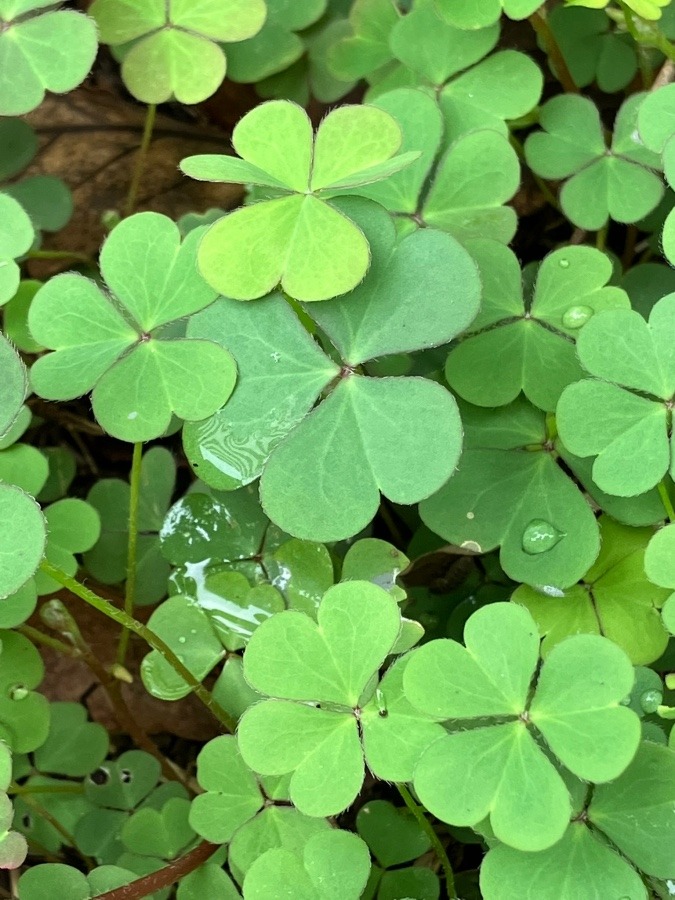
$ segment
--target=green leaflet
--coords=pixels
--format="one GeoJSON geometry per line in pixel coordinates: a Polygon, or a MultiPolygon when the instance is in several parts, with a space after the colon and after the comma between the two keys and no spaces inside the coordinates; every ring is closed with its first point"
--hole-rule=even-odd
{"type": "Polygon", "coordinates": [[[1,631],[0,639],[0,739],[8,745],[14,753],[27,753],[35,750],[47,740],[50,724],[50,705],[46,698],[35,690],[43,679],[44,666],[39,652],[27,638],[13,631],[1,631]]]}
{"type": "MultiPolygon", "coordinates": [[[[77,574],[78,564],[75,555],[91,549],[98,540],[101,528],[99,515],[95,509],[84,501],[73,497],[67,497],[52,504],[45,509],[44,516],[47,527],[47,541],[45,549],[45,558],[60,568],[73,578],[77,574]]],[[[53,593],[61,588],[61,585],[43,572],[37,571],[35,579],[38,594],[43,595],[53,593]]]]}
{"type": "Polygon", "coordinates": [[[89,9],[99,28],[102,42],[113,45],[123,57],[122,75],[126,85],[132,94],[145,103],[162,103],[174,98],[185,104],[199,103],[213,94],[223,81],[226,71],[226,57],[218,42],[244,40],[259,32],[267,15],[264,0],[224,0],[220,3],[209,0],[127,0],[122,5],[115,0],[96,0],[89,9]]]}
{"type": "Polygon", "coordinates": [[[442,18],[456,27],[464,29],[473,29],[482,28],[492,24],[498,20],[502,12],[516,20],[525,18],[535,11],[538,7],[536,0],[478,0],[470,5],[458,4],[453,4],[451,0],[436,0],[436,6],[442,18]]]}
{"type": "Polygon", "coordinates": [[[387,0],[356,0],[352,6],[349,15],[349,26],[346,34],[331,45],[328,52],[328,65],[331,71],[344,80],[358,79],[370,74],[388,62],[393,58],[389,43],[389,37],[400,16],[398,10],[387,0]]]}
{"type": "Polygon", "coordinates": [[[103,726],[97,723],[87,721],[87,711],[80,703],[52,703],[49,734],[46,740],[35,752],[35,763],[40,772],[76,777],[90,774],[102,763],[108,752],[109,741],[107,732],[103,726]]]}
{"type": "Polygon", "coordinates": [[[5,3],[0,8],[0,113],[4,116],[23,115],[40,105],[47,91],[62,93],[70,91],[83,81],[93,63],[97,49],[96,27],[93,20],[71,10],[50,9],[40,12],[47,4],[38,0],[19,4],[5,3]]]}
{"type": "Polygon", "coordinates": [[[557,463],[549,441],[544,415],[521,398],[508,406],[493,411],[462,405],[462,417],[466,430],[466,446],[456,473],[438,492],[419,504],[421,519],[430,529],[451,543],[485,553],[500,545],[500,561],[506,573],[515,580],[540,587],[547,595],[574,585],[595,561],[600,547],[597,522],[585,498],[557,463]]]}
{"type": "Polygon", "coordinates": [[[26,212],[16,199],[4,192],[0,194],[0,306],[10,300],[15,294],[18,288],[20,280],[20,271],[15,259],[23,255],[30,249],[35,236],[32,224],[26,212]]]}
{"type": "Polygon", "coordinates": [[[370,264],[370,250],[362,230],[329,201],[333,195],[383,178],[413,162],[417,154],[409,152],[392,158],[401,145],[401,131],[393,118],[381,109],[365,106],[343,106],[327,115],[314,137],[309,118],[300,107],[287,101],[271,101],[255,108],[238,123],[233,132],[233,146],[242,159],[223,156],[192,156],[181,162],[183,172],[199,180],[249,183],[275,187],[287,195],[236,210],[211,226],[199,247],[199,267],[206,280],[221,294],[241,300],[256,299],[280,286],[292,297],[305,301],[323,300],[350,292],[363,278],[370,264]],[[278,136],[273,145],[268,142],[269,132],[278,136]]]}
{"type": "Polygon", "coordinates": [[[513,401],[521,391],[537,406],[545,410],[553,410],[563,388],[583,374],[575,355],[572,341],[595,314],[605,309],[628,308],[629,302],[625,292],[607,284],[612,272],[611,263],[607,256],[590,247],[567,247],[548,254],[539,268],[532,301],[527,310],[523,298],[520,270],[513,252],[492,242],[480,240],[467,245],[477,260],[484,283],[484,298],[481,311],[473,325],[472,332],[451,351],[446,364],[446,377],[450,386],[465,399],[480,406],[498,406],[513,401]]]}
{"type": "Polygon", "coordinates": [[[0,386],[0,438],[5,438],[7,434],[18,417],[27,393],[27,374],[25,366],[18,355],[0,332],[0,373],[1,377],[0,386]]]}
{"type": "MultiPolygon", "coordinates": [[[[648,565],[651,553],[655,555],[657,539],[665,530],[656,533],[651,542],[652,529],[627,528],[605,516],[600,520],[601,550],[597,560],[580,583],[564,591],[545,592],[522,585],[514,592],[511,600],[528,608],[544,638],[541,654],[546,657],[551,648],[570,635],[580,633],[600,634],[610,639],[624,650],[634,665],[646,665],[659,658],[666,648],[668,637],[658,611],[668,597],[668,591],[654,586],[650,581],[663,584],[653,574],[648,565]]],[[[675,587],[675,575],[670,583],[675,587]]]]}
{"type": "Polygon", "coordinates": [[[4,598],[16,592],[35,572],[43,555],[46,541],[46,523],[38,505],[32,498],[17,487],[0,484],[0,598],[4,598]]]}
{"type": "Polygon", "coordinates": [[[52,278],[34,297],[29,314],[29,326],[36,341],[57,352],[41,357],[30,370],[34,391],[49,399],[69,399],[91,391],[94,412],[104,428],[115,437],[133,442],[146,441],[165,433],[173,416],[196,420],[208,417],[224,404],[234,387],[236,367],[229,353],[212,342],[164,338],[162,327],[208,306],[216,296],[195,271],[194,256],[200,230],[193,231],[182,243],[177,227],[166,217],[148,212],[129,217],[114,229],[101,252],[101,271],[115,298],[105,296],[93,282],[71,273],[52,278]]]}
{"type": "Polygon", "coordinates": [[[631,497],[645,492],[657,485],[672,466],[668,432],[669,410],[667,405],[675,391],[675,355],[670,337],[675,319],[675,294],[666,296],[653,307],[648,323],[636,312],[629,310],[605,311],[586,326],[579,337],[577,348],[582,365],[594,377],[568,386],[561,396],[557,410],[557,423],[562,441],[570,451],[580,457],[597,456],[593,466],[593,479],[602,491],[624,497],[631,497]]]}
{"type": "Polygon", "coordinates": [[[525,609],[497,602],[478,610],[466,623],[465,648],[451,640],[434,640],[413,652],[404,674],[404,689],[413,706],[431,716],[453,720],[479,720],[498,716],[496,723],[476,721],[468,730],[454,730],[425,749],[415,771],[415,790],[426,808],[444,821],[457,825],[475,825],[489,814],[494,834],[503,842],[522,850],[544,850],[562,838],[571,816],[570,798],[561,778],[528,729],[534,724],[561,762],[578,777],[602,782],[614,779],[630,764],[641,736],[638,717],[619,703],[630,691],[635,674],[623,651],[604,638],[588,635],[573,636],[553,649],[542,667],[532,700],[528,692],[538,659],[538,636],[534,622],[525,609]],[[609,758],[604,748],[610,743],[614,751],[609,758]]]}
{"type": "Polygon", "coordinates": [[[632,223],[644,217],[656,207],[663,194],[662,180],[651,170],[660,168],[660,158],[642,143],[637,132],[637,110],[644,95],[634,94],[623,104],[616,118],[610,151],[606,147],[598,110],[588,98],[572,95],[562,95],[551,100],[542,108],[540,122],[544,130],[530,135],[525,142],[526,161],[537,174],[549,179],[567,179],[560,193],[561,206],[567,217],[578,227],[596,230],[605,226],[609,218],[619,222],[632,223]]]}

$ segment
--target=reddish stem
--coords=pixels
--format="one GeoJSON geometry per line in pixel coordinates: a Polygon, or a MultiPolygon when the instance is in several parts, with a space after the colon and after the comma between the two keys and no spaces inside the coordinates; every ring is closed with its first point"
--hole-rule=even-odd
{"type": "Polygon", "coordinates": [[[137,879],[132,882],[97,896],[97,900],[140,900],[164,888],[169,887],[181,878],[195,870],[212,856],[220,846],[207,841],[203,841],[193,849],[181,857],[169,863],[164,867],[150,874],[137,879]]]}

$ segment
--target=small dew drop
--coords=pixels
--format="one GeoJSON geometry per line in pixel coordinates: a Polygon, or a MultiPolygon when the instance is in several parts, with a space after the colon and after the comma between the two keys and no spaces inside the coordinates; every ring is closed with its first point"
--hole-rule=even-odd
{"type": "Polygon", "coordinates": [[[564,269],[568,268],[570,264],[568,259],[564,258],[563,258],[559,260],[559,266],[564,269]]]}
{"type": "Polygon", "coordinates": [[[562,598],[565,596],[565,591],[561,589],[551,585],[543,585],[535,587],[537,591],[551,597],[562,598]]]}
{"type": "Polygon", "coordinates": [[[186,638],[185,636],[181,636],[179,637],[178,638],[178,642],[182,644],[186,643],[186,638]]]}
{"type": "Polygon", "coordinates": [[[547,552],[557,545],[564,535],[555,526],[543,519],[534,519],[526,527],[523,533],[522,540],[522,547],[525,552],[532,555],[547,552]]]}
{"type": "Polygon", "coordinates": [[[281,354],[276,351],[270,354],[270,355],[272,359],[276,362],[279,362],[281,358],[281,354]]]}
{"type": "Polygon", "coordinates": [[[472,551],[476,553],[482,553],[482,547],[476,542],[471,540],[467,540],[461,544],[461,548],[472,551]]]}
{"type": "Polygon", "coordinates": [[[593,309],[585,305],[571,306],[562,316],[562,324],[567,328],[572,329],[576,329],[580,328],[587,323],[594,313],[593,309]]]}
{"type": "Polygon", "coordinates": [[[138,416],[138,412],[135,411],[128,413],[127,418],[129,420],[135,420],[138,416]]]}
{"type": "Polygon", "coordinates": [[[19,701],[24,699],[28,696],[29,690],[23,685],[20,684],[13,687],[10,692],[10,696],[12,700],[19,701]]]}
{"type": "Polygon", "coordinates": [[[196,635],[197,634],[197,630],[196,628],[193,628],[189,630],[192,635],[196,635]]]}
{"type": "Polygon", "coordinates": [[[660,691],[653,689],[642,693],[640,697],[640,705],[645,713],[650,714],[656,712],[656,711],[663,701],[663,696],[660,691]]]}
{"type": "Polygon", "coordinates": [[[466,513],[466,518],[470,520],[473,520],[475,517],[475,513],[470,511],[466,513]]]}

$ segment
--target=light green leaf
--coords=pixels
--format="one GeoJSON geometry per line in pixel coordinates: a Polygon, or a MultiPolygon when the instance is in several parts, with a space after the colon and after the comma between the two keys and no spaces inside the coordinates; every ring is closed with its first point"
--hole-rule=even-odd
{"type": "Polygon", "coordinates": [[[362,806],[356,817],[356,827],[359,834],[367,843],[378,862],[386,868],[416,859],[424,854],[431,847],[429,839],[409,810],[395,807],[392,803],[384,800],[372,800],[362,806]]]}
{"type": "Polygon", "coordinates": [[[328,65],[330,70],[344,80],[359,79],[376,70],[393,58],[389,44],[389,37],[392,29],[399,19],[399,11],[387,0],[356,0],[349,11],[349,26],[344,35],[330,46],[328,53],[328,65]]]}
{"type": "Polygon", "coordinates": [[[465,647],[451,640],[433,640],[414,652],[406,668],[404,683],[406,695],[413,705],[427,714],[443,719],[511,715],[520,715],[525,708],[530,684],[539,657],[539,637],[530,614],[519,608],[516,615],[509,604],[496,603],[480,608],[467,622],[464,633],[465,647]]]}
{"type": "Polygon", "coordinates": [[[480,887],[485,900],[575,900],[584,895],[600,897],[608,895],[634,900],[647,900],[646,889],[638,873],[618,854],[600,840],[581,822],[572,822],[559,843],[535,855],[514,849],[504,844],[492,848],[483,860],[480,871],[480,887]]]}
{"type": "Polygon", "coordinates": [[[47,738],[50,718],[50,704],[42,694],[35,691],[44,676],[44,665],[38,651],[26,637],[14,631],[1,631],[0,636],[0,739],[9,745],[13,753],[29,753],[41,746],[47,738]]]}
{"type": "Polygon", "coordinates": [[[347,582],[330,588],[326,593],[317,613],[318,624],[301,612],[287,611],[273,617],[259,627],[250,640],[244,659],[244,673],[247,680],[257,690],[272,696],[304,701],[311,700],[336,703],[348,707],[355,707],[369,681],[382,664],[398,635],[400,627],[400,614],[393,598],[384,590],[367,582],[347,582]],[[300,656],[289,648],[304,648],[300,656]]]}
{"type": "Polygon", "coordinates": [[[57,702],[52,704],[49,733],[45,742],[35,752],[35,764],[40,772],[76,777],[88,775],[102,763],[108,751],[109,741],[107,732],[101,724],[87,721],[87,710],[78,703],[57,702]]]}
{"type": "Polygon", "coordinates": [[[65,93],[73,89],[83,81],[93,63],[97,49],[96,27],[92,19],[71,10],[49,10],[33,16],[22,16],[22,14],[48,5],[42,2],[32,2],[20,9],[0,9],[0,98],[0,115],[23,115],[40,105],[47,90],[56,93],[65,93]]]}
{"type": "Polygon", "coordinates": [[[32,498],[17,487],[0,484],[0,599],[15,593],[35,572],[43,555],[46,542],[46,523],[38,505],[32,498]]]}
{"type": "Polygon", "coordinates": [[[25,366],[18,355],[0,332],[0,437],[4,437],[15,422],[20,412],[27,393],[27,375],[25,366]]]}
{"type": "Polygon", "coordinates": [[[530,711],[530,718],[542,733],[551,748],[569,770],[579,778],[596,782],[611,781],[621,774],[635,755],[640,739],[640,722],[632,711],[621,705],[621,701],[630,693],[634,678],[633,668],[623,651],[607,639],[592,635],[578,635],[569,638],[552,649],[543,665],[530,711]],[[612,753],[608,754],[606,748],[611,745],[612,753]]]}

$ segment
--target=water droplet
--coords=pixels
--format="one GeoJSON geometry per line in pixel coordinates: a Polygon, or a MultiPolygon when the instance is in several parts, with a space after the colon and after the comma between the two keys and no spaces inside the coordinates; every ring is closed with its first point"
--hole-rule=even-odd
{"type": "Polygon", "coordinates": [[[548,551],[557,545],[564,535],[557,528],[547,521],[542,519],[534,519],[526,527],[523,533],[522,540],[522,548],[526,553],[534,555],[548,551]]]}
{"type": "Polygon", "coordinates": [[[186,643],[186,637],[182,636],[181,636],[179,637],[178,638],[178,642],[182,644],[186,643]]]}
{"type": "Polygon", "coordinates": [[[194,635],[198,634],[197,633],[197,629],[196,628],[192,628],[191,630],[190,628],[190,633],[194,635]]]}
{"type": "Polygon", "coordinates": [[[562,316],[562,324],[567,328],[572,329],[576,329],[580,328],[587,323],[592,316],[594,312],[592,308],[584,305],[571,306],[562,316]]]}
{"type": "Polygon", "coordinates": [[[564,269],[568,268],[570,264],[568,259],[564,258],[563,258],[559,260],[559,266],[564,269]]]}
{"type": "Polygon", "coordinates": [[[551,597],[562,598],[565,596],[565,591],[561,589],[551,585],[541,585],[534,588],[539,592],[551,597]]]}
{"type": "Polygon", "coordinates": [[[20,701],[26,698],[30,693],[28,689],[22,684],[18,684],[13,687],[10,691],[10,696],[12,700],[20,701]]]}
{"type": "Polygon", "coordinates": [[[135,420],[138,416],[138,412],[135,411],[128,413],[127,418],[129,420],[135,420]]]}
{"type": "Polygon", "coordinates": [[[270,354],[270,355],[272,359],[276,362],[279,362],[281,358],[281,354],[279,352],[275,351],[270,354]]]}
{"type": "Polygon", "coordinates": [[[656,712],[657,709],[661,704],[663,700],[663,696],[660,691],[653,689],[642,693],[640,697],[640,704],[644,712],[648,714],[656,712]]]}
{"type": "Polygon", "coordinates": [[[473,520],[475,517],[475,513],[470,511],[466,513],[466,518],[470,520],[473,520]]]}
{"type": "Polygon", "coordinates": [[[461,548],[469,550],[478,553],[482,553],[482,549],[480,545],[476,542],[471,540],[467,540],[461,544],[461,548]]]}

